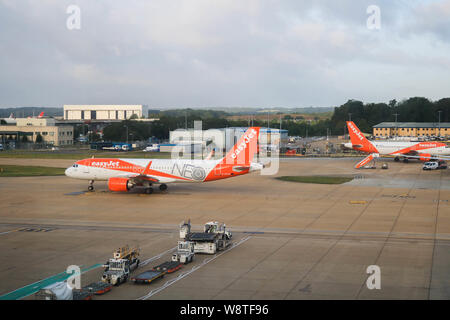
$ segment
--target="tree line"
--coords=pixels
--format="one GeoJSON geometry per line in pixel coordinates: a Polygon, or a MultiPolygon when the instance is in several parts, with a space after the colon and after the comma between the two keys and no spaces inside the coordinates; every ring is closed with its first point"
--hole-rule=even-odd
{"type": "MultiPolygon", "coordinates": [[[[318,120],[308,120],[283,118],[281,125],[282,129],[287,129],[290,136],[316,136],[335,135],[343,135],[346,131],[346,122],[351,118],[363,132],[371,133],[374,125],[383,122],[394,122],[396,117],[398,122],[438,122],[440,116],[440,122],[450,122],[450,98],[444,98],[433,102],[424,97],[414,97],[399,102],[392,100],[387,103],[366,103],[356,100],[350,100],[335,109],[330,119],[318,120]]],[[[180,109],[160,112],[150,116],[160,119],[149,123],[130,120],[126,120],[120,123],[113,123],[103,129],[103,137],[104,141],[125,141],[128,127],[128,141],[145,140],[152,136],[161,139],[168,139],[170,131],[180,128],[193,128],[195,120],[202,120],[202,126],[205,130],[214,128],[237,127],[246,127],[250,125],[266,127],[268,122],[255,120],[251,124],[250,120],[230,120],[225,117],[229,114],[223,111],[209,110],[180,109]]],[[[269,123],[271,128],[280,128],[279,120],[273,120],[269,123]]]]}

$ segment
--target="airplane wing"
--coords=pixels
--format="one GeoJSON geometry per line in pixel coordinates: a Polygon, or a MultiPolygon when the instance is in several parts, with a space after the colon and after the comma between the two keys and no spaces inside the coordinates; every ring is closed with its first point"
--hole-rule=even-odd
{"type": "Polygon", "coordinates": [[[127,178],[134,180],[135,182],[144,181],[149,181],[153,183],[159,183],[160,180],[156,177],[149,175],[143,174],[127,173],[118,176],[120,177],[127,178]]]}
{"type": "Polygon", "coordinates": [[[160,180],[155,177],[154,177],[147,175],[137,175],[139,176],[129,177],[132,179],[136,181],[149,181],[153,183],[159,183],[160,180]]]}
{"type": "Polygon", "coordinates": [[[420,156],[420,153],[415,150],[409,150],[403,153],[401,149],[400,151],[389,154],[392,156],[405,156],[409,157],[420,156]]]}
{"type": "Polygon", "coordinates": [[[161,181],[156,177],[145,173],[148,172],[150,167],[152,163],[152,161],[150,161],[147,166],[143,169],[141,173],[137,174],[135,173],[129,173],[121,175],[122,176],[133,180],[138,183],[144,181],[148,181],[154,183],[158,183],[161,181]]]}
{"type": "Polygon", "coordinates": [[[407,158],[412,158],[419,159],[426,158],[430,160],[450,160],[450,156],[448,154],[447,156],[443,155],[435,155],[432,154],[428,155],[425,156],[423,155],[407,155],[407,158]]]}
{"type": "Polygon", "coordinates": [[[152,161],[149,161],[149,162],[142,172],[138,175],[131,177],[133,179],[138,181],[140,180],[149,181],[154,183],[158,183],[160,181],[157,178],[147,174],[147,173],[149,170],[152,163],[152,161]]]}

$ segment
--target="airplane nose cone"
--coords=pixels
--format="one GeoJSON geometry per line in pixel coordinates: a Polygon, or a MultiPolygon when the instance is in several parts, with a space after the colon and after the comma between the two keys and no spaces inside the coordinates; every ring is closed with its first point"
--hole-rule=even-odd
{"type": "Polygon", "coordinates": [[[71,173],[72,169],[71,171],[72,168],[70,167],[65,170],[65,175],[69,177],[71,177],[71,173]]]}

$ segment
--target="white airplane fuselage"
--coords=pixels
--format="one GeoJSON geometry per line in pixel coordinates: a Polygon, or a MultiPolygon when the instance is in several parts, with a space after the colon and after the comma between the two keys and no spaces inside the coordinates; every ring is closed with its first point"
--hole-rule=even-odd
{"type": "MultiPolygon", "coordinates": [[[[442,143],[428,142],[416,142],[394,141],[378,141],[370,141],[371,143],[376,149],[380,155],[392,155],[405,156],[405,149],[410,149],[415,151],[418,153],[442,155],[450,155],[450,148],[442,143]],[[419,146],[415,149],[414,146],[419,146]]],[[[351,142],[343,144],[347,148],[363,151],[366,150],[360,150],[359,145],[354,146],[351,142]]]]}
{"type": "Polygon", "coordinates": [[[213,160],[202,160],[178,159],[174,160],[170,159],[136,159],[95,158],[78,161],[73,166],[66,169],[65,173],[68,177],[86,180],[94,180],[105,181],[111,178],[128,177],[132,177],[141,172],[143,168],[147,167],[150,163],[151,176],[157,178],[160,183],[187,182],[201,182],[221,179],[243,174],[262,169],[262,164],[252,162],[248,169],[240,166],[231,166],[230,168],[223,166],[218,166],[223,159],[213,160]]]}

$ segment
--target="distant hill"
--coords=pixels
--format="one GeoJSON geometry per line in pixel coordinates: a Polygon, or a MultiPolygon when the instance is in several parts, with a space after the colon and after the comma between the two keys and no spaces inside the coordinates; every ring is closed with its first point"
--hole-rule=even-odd
{"type": "Polygon", "coordinates": [[[14,108],[0,108],[0,118],[5,118],[9,117],[12,112],[15,118],[19,118],[39,115],[42,112],[44,112],[44,116],[54,117],[55,116],[63,116],[63,108],[43,107],[18,107],[14,108]]]}
{"type": "Polygon", "coordinates": [[[291,113],[306,114],[319,113],[332,112],[334,109],[334,107],[297,107],[293,108],[283,107],[273,107],[269,108],[253,107],[214,107],[216,106],[208,107],[197,107],[192,107],[181,108],[177,107],[167,107],[160,110],[152,110],[154,114],[161,112],[167,114],[173,114],[172,111],[176,113],[186,110],[209,111],[214,112],[214,111],[218,112],[222,111],[229,115],[241,115],[248,114],[267,113],[267,111],[274,113],[293,114],[291,113]]]}
{"type": "Polygon", "coordinates": [[[237,115],[254,114],[267,113],[267,112],[271,113],[294,114],[292,113],[301,114],[312,114],[330,112],[334,111],[334,107],[305,107],[293,108],[281,107],[263,108],[229,107],[229,108],[224,107],[215,109],[224,111],[230,115],[237,115]]]}
{"type": "MultiPolygon", "coordinates": [[[[187,111],[189,116],[199,116],[202,118],[207,118],[212,117],[219,118],[236,115],[263,114],[267,114],[267,112],[274,114],[321,114],[334,111],[334,107],[324,107],[278,108],[274,107],[270,108],[242,107],[212,107],[208,108],[195,107],[191,108],[181,108],[153,109],[149,110],[149,114],[154,115],[159,115],[184,117],[187,111]]],[[[0,108],[0,118],[10,117],[8,116],[13,113],[15,117],[22,117],[37,116],[40,112],[44,111],[45,115],[50,117],[59,116],[63,116],[63,107],[16,107],[14,108],[0,108]]]]}

